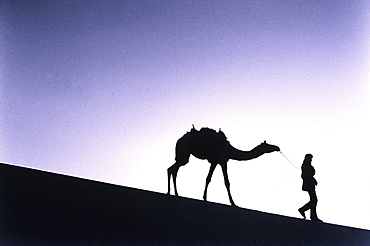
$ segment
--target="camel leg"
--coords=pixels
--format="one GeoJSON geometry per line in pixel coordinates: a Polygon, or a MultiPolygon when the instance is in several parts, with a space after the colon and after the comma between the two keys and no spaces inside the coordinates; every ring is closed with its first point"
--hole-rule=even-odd
{"type": "Polygon", "coordinates": [[[211,164],[208,175],[207,175],[205,188],[203,197],[204,201],[207,201],[207,192],[208,186],[210,182],[214,171],[217,165],[216,163],[211,163],[211,164]]]}
{"type": "Polygon", "coordinates": [[[176,171],[172,174],[174,186],[175,194],[175,196],[178,196],[177,187],[176,178],[177,180],[177,174],[179,167],[177,167],[176,171]]]}
{"type": "Polygon", "coordinates": [[[170,188],[171,174],[170,168],[167,169],[168,183],[168,191],[167,193],[169,196],[170,192],[170,188]]]}
{"type": "Polygon", "coordinates": [[[171,175],[172,175],[174,187],[176,197],[177,196],[178,196],[177,188],[176,183],[177,173],[180,166],[176,163],[174,164],[170,167],[167,169],[168,179],[168,190],[167,194],[170,194],[170,185],[171,175]]]}
{"type": "Polygon", "coordinates": [[[225,185],[228,193],[230,204],[231,202],[231,205],[235,206],[235,204],[232,198],[230,190],[230,183],[228,177],[227,168],[227,164],[225,163],[223,164],[221,164],[223,174],[224,178],[225,185]]]}

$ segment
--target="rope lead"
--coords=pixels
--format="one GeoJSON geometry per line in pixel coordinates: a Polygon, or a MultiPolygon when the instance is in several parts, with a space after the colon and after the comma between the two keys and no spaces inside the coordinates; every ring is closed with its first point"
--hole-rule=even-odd
{"type": "Polygon", "coordinates": [[[298,170],[300,171],[300,168],[299,168],[292,162],[280,151],[279,151],[286,160],[294,167],[298,170]]]}

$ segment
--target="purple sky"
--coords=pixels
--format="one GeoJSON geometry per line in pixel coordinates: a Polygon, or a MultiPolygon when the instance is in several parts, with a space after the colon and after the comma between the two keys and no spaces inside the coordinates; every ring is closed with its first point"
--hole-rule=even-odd
{"type": "MultiPolygon", "coordinates": [[[[1,124],[0,161],[143,189],[166,192],[166,170],[174,161],[174,148],[177,139],[190,130],[193,123],[197,129],[206,126],[216,129],[221,128],[235,147],[248,150],[265,140],[279,147],[299,167],[306,153],[314,154],[313,164],[317,171],[319,204],[318,209],[319,217],[328,222],[370,229],[370,220],[368,191],[370,187],[368,150],[370,107],[370,4],[366,1],[196,1],[82,1],[6,1],[1,4],[1,124]]],[[[297,209],[309,199],[301,189],[300,174],[277,152],[247,162],[229,162],[229,175],[233,197],[238,206],[285,215],[299,217],[297,209]]],[[[180,168],[178,183],[179,195],[201,199],[209,164],[192,158],[187,166],[180,168]]],[[[221,170],[217,168],[209,189],[209,201],[228,203],[226,191],[223,185],[221,170]]]]}

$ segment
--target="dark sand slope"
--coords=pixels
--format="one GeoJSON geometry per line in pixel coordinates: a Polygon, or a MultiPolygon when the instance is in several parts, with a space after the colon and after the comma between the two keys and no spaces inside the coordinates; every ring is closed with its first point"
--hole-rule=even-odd
{"type": "Polygon", "coordinates": [[[186,198],[177,198],[173,196],[103,183],[4,164],[0,164],[0,220],[0,245],[158,245],[370,245],[370,231],[346,227],[308,221],[238,208],[186,198]]]}

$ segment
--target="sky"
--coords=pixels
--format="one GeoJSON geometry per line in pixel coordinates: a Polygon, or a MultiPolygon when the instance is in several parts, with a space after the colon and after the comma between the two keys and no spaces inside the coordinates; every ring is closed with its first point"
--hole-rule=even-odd
{"type": "MultiPolygon", "coordinates": [[[[167,193],[167,168],[174,163],[176,141],[194,126],[198,130],[202,127],[221,128],[233,146],[242,150],[250,150],[264,141],[279,146],[283,154],[297,167],[301,166],[305,153],[311,153],[316,171],[319,218],[328,223],[370,229],[369,171],[370,103],[370,3],[364,0],[352,1],[202,1],[84,1],[8,1],[1,2],[0,51],[0,162],[23,166],[162,193],[167,193]]],[[[249,161],[228,161],[228,172],[234,201],[240,207],[299,218],[298,209],[308,201],[308,193],[301,190],[300,172],[277,151],[249,161]]],[[[202,199],[209,163],[192,157],[187,165],[180,168],[178,176],[179,196],[202,199]]],[[[217,167],[208,190],[208,201],[229,204],[220,166],[217,167]]]]}

